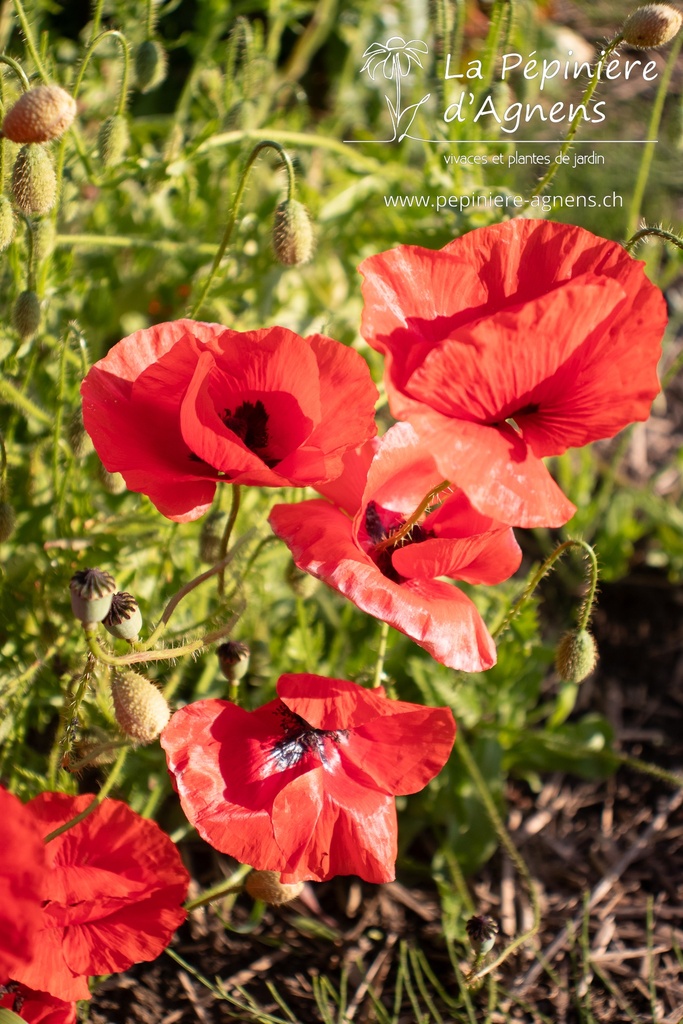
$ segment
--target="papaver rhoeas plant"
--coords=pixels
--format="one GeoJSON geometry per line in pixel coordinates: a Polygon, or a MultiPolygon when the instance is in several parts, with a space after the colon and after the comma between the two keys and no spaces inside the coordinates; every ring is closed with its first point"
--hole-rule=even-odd
{"type": "Polygon", "coordinates": [[[659,386],[656,370],[667,313],[661,292],[646,278],[642,263],[633,259],[622,247],[573,225],[518,219],[470,232],[437,251],[405,245],[369,258],[362,263],[364,306],[361,332],[370,345],[386,356],[386,387],[393,416],[409,420],[429,443],[442,476],[457,481],[477,510],[514,526],[560,526],[575,510],[548,473],[541,459],[613,434],[631,422],[646,419],[659,386]]]}
{"type": "Polygon", "coordinates": [[[41,900],[41,884],[45,866],[45,853],[42,836],[31,814],[14,795],[0,788],[0,984],[14,976],[14,970],[29,961],[33,953],[37,932],[42,923],[41,900]]]}
{"type": "Polygon", "coordinates": [[[396,424],[377,445],[368,446],[358,455],[348,456],[345,474],[322,490],[334,503],[318,499],[295,504],[274,506],[269,519],[274,532],[286,542],[298,567],[325,581],[365,611],[411,637],[441,663],[467,672],[489,669],[496,661],[495,645],[474,604],[462,591],[439,576],[476,584],[494,584],[508,579],[520,565],[521,553],[511,529],[474,510],[463,493],[452,487],[434,498],[442,503],[433,511],[423,514],[404,537],[398,533],[426,496],[439,482],[439,473],[432,455],[409,424],[396,424]]]}
{"type": "Polygon", "coordinates": [[[303,674],[281,676],[277,685],[278,698],[251,712],[226,701],[213,699],[193,703],[176,712],[160,738],[187,818],[213,847],[261,870],[280,871],[282,883],[311,879],[321,881],[340,874],[356,874],[367,881],[379,883],[393,880],[397,847],[397,825],[394,795],[418,792],[442,769],[452,748],[456,726],[449,708],[428,708],[387,698],[382,687],[370,690],[347,681],[303,674]]]}
{"type": "Polygon", "coordinates": [[[91,368],[82,386],[84,424],[107,471],[121,473],[130,489],[146,494],[164,515],[179,522],[196,519],[210,507],[218,481],[264,486],[307,486],[332,479],[341,473],[343,453],[358,447],[375,434],[374,405],[377,394],[366,363],[353,349],[319,334],[304,338],[279,326],[243,333],[212,324],[180,320],[147,328],[124,339],[91,368]]]}
{"type": "MultiPolygon", "coordinates": [[[[42,920],[31,960],[14,967],[12,978],[32,989],[49,994],[67,1002],[89,998],[88,976],[123,971],[136,962],[152,960],[161,953],[186,915],[182,905],[190,880],[173,843],[153,821],[141,817],[120,801],[107,799],[89,816],[45,845],[47,867],[41,879],[42,920]]],[[[93,799],[92,795],[72,796],[59,793],[43,793],[24,806],[45,836],[80,813],[93,799]]]]}
{"type": "Polygon", "coordinates": [[[4,996],[0,995],[0,1007],[12,1010],[29,1024],[76,1024],[76,1008],[75,1003],[62,1001],[46,993],[32,990],[23,985],[12,983],[4,996]]]}

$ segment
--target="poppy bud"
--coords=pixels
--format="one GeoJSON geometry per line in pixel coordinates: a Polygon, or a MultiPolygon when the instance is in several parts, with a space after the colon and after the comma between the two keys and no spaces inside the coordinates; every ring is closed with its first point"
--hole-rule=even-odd
{"type": "Polygon", "coordinates": [[[33,254],[36,261],[40,262],[49,257],[54,250],[56,237],[56,228],[53,219],[45,219],[34,223],[33,230],[33,254]]]}
{"type": "Polygon", "coordinates": [[[465,927],[472,949],[477,956],[483,955],[489,952],[493,947],[498,930],[498,925],[494,919],[485,915],[478,915],[470,918],[466,923],[465,927]]]}
{"type": "Polygon", "coordinates": [[[245,643],[234,641],[229,641],[220,645],[216,650],[221,671],[226,679],[230,682],[236,682],[245,676],[249,668],[250,650],[245,643]]]}
{"type": "Polygon", "coordinates": [[[75,457],[78,459],[82,459],[93,451],[94,447],[90,438],[83,425],[82,410],[80,407],[74,411],[68,422],[67,429],[67,439],[75,457]]]}
{"type": "Polygon", "coordinates": [[[13,506],[6,500],[2,499],[0,502],[0,543],[3,543],[9,539],[14,531],[16,518],[13,506]]]}
{"type": "Polygon", "coordinates": [[[593,637],[586,629],[581,629],[565,633],[560,640],[556,649],[555,662],[556,669],[562,680],[573,683],[581,682],[591,673],[597,664],[598,656],[597,648],[593,637]]]}
{"type": "Polygon", "coordinates": [[[222,534],[227,520],[226,514],[219,512],[211,512],[203,522],[199,540],[199,551],[202,561],[212,564],[219,560],[222,534]]]}
{"type": "Polygon", "coordinates": [[[86,568],[75,573],[70,580],[71,600],[73,614],[85,625],[93,625],[102,621],[108,612],[111,605],[113,595],[116,591],[116,582],[109,572],[96,568],[86,568]]]}
{"type": "Polygon", "coordinates": [[[315,577],[304,571],[300,570],[294,561],[290,559],[290,561],[285,572],[285,580],[293,592],[299,597],[303,599],[310,598],[318,588],[319,584],[319,580],[315,577]]]}
{"type": "Polygon", "coordinates": [[[155,685],[144,677],[132,671],[117,673],[112,680],[111,687],[116,721],[123,732],[132,739],[144,744],[150,743],[157,738],[170,719],[170,709],[163,695],[155,685]]]}
{"type": "Polygon", "coordinates": [[[300,895],[304,887],[304,882],[298,882],[284,885],[280,880],[280,872],[263,870],[265,871],[252,871],[247,877],[245,884],[246,891],[253,899],[257,899],[274,906],[278,906],[288,903],[300,895]]]}
{"type": "Polygon", "coordinates": [[[4,196],[0,196],[0,252],[6,250],[11,243],[14,236],[15,225],[14,216],[10,201],[4,196]]]}
{"type": "Polygon", "coordinates": [[[13,142],[21,144],[43,143],[59,138],[73,122],[77,112],[77,105],[72,96],[59,86],[49,86],[41,85],[27,91],[13,105],[6,114],[2,124],[2,134],[13,142]]]}
{"type": "Polygon", "coordinates": [[[137,640],[142,624],[142,616],[135,598],[127,592],[118,592],[113,595],[110,610],[102,621],[107,631],[115,637],[133,642],[137,640]]]}
{"type": "Polygon", "coordinates": [[[99,130],[98,139],[100,158],[105,168],[114,167],[120,163],[127,152],[130,141],[130,137],[127,119],[123,114],[117,114],[107,118],[102,124],[99,130]]]}
{"type": "Polygon", "coordinates": [[[40,302],[35,292],[31,290],[24,290],[16,299],[12,309],[11,318],[12,324],[22,340],[26,340],[34,336],[40,324],[41,315],[40,302]]]}
{"type": "Polygon", "coordinates": [[[53,207],[56,201],[57,185],[56,176],[52,160],[48,152],[41,145],[25,145],[20,150],[15,161],[12,178],[12,192],[15,203],[25,213],[31,215],[47,214],[53,207]]]}
{"type": "Polygon", "coordinates": [[[167,66],[167,55],[159,41],[147,40],[140,45],[136,51],[134,63],[136,85],[139,90],[144,93],[152,90],[160,85],[165,78],[167,66]]]}
{"type": "Polygon", "coordinates": [[[312,224],[306,207],[297,200],[285,200],[276,207],[274,220],[273,237],[273,250],[278,261],[285,265],[300,265],[309,261],[314,251],[315,243],[312,224]]]}
{"type": "Polygon", "coordinates": [[[621,31],[624,42],[633,47],[640,48],[654,48],[662,46],[671,41],[680,30],[683,18],[680,12],[675,8],[667,4],[656,3],[646,5],[637,9],[626,20],[621,31]]]}

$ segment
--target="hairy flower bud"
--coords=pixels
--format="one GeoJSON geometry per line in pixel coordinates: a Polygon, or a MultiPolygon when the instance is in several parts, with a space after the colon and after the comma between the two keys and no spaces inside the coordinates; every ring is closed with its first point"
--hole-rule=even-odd
{"type": "Polygon", "coordinates": [[[555,660],[556,669],[562,680],[573,683],[581,682],[591,673],[597,664],[598,656],[597,648],[593,637],[586,629],[581,629],[565,633],[559,641],[556,651],[555,660]]]}
{"type": "Polygon", "coordinates": [[[142,616],[136,600],[129,592],[118,592],[113,595],[110,610],[102,621],[105,628],[110,634],[120,639],[131,641],[137,640],[138,635],[142,626],[142,616]]]}
{"type": "Polygon", "coordinates": [[[82,410],[80,406],[74,412],[69,419],[67,426],[67,439],[75,457],[78,459],[82,459],[93,451],[94,447],[90,438],[83,425],[82,410]]]}
{"type": "Polygon", "coordinates": [[[226,679],[230,682],[236,682],[245,676],[249,668],[250,650],[247,644],[236,641],[229,641],[220,645],[216,650],[221,671],[226,679]]]}
{"type": "Polygon", "coordinates": [[[100,461],[97,472],[100,480],[104,489],[109,493],[116,496],[123,494],[127,490],[127,486],[122,475],[118,472],[112,473],[108,472],[100,461]]]}
{"type": "Polygon", "coordinates": [[[154,684],[134,671],[127,671],[122,673],[117,673],[112,680],[111,688],[116,720],[122,731],[133,740],[143,744],[150,743],[157,738],[170,719],[170,709],[163,695],[154,684]]]}
{"type": "Polygon", "coordinates": [[[160,85],[166,77],[167,61],[166,51],[158,41],[152,40],[146,40],[137,49],[134,60],[135,79],[137,88],[143,93],[151,91],[160,85]]]}
{"type": "Polygon", "coordinates": [[[264,870],[258,871],[254,870],[247,877],[245,884],[246,891],[253,899],[257,899],[274,906],[278,906],[288,903],[300,895],[304,887],[303,881],[284,885],[280,880],[280,872],[264,870]]]}
{"type": "Polygon", "coordinates": [[[33,337],[37,331],[40,324],[41,315],[40,302],[35,292],[31,290],[24,290],[16,299],[12,309],[11,316],[12,325],[23,341],[33,337]]]}
{"type": "Polygon", "coordinates": [[[101,622],[108,612],[111,605],[113,595],[116,591],[116,582],[109,572],[96,568],[88,568],[75,572],[70,581],[72,612],[85,625],[91,625],[101,622]]]}
{"type": "Polygon", "coordinates": [[[102,124],[98,133],[98,142],[100,157],[103,165],[108,168],[117,166],[123,160],[129,147],[130,137],[127,118],[121,114],[116,114],[107,118],[102,124]]]}
{"type": "Polygon", "coordinates": [[[48,213],[56,203],[57,183],[53,162],[48,152],[41,145],[25,145],[18,153],[12,174],[12,192],[15,203],[25,213],[31,215],[39,215],[48,213]]]}
{"type": "Polygon", "coordinates": [[[16,518],[13,506],[4,498],[0,498],[0,543],[6,542],[11,536],[15,529],[16,518]]]}
{"type": "Polygon", "coordinates": [[[284,265],[300,265],[309,261],[313,254],[315,243],[312,223],[306,207],[298,200],[283,200],[276,208],[272,240],[273,248],[277,260],[284,265]]]}
{"type": "Polygon", "coordinates": [[[662,46],[669,42],[677,35],[683,21],[683,17],[677,9],[667,4],[655,3],[638,8],[626,20],[621,31],[622,37],[628,45],[638,48],[654,48],[662,46]]]}
{"type": "Polygon", "coordinates": [[[40,85],[25,92],[7,112],[2,124],[2,134],[11,141],[20,144],[43,143],[59,138],[73,122],[77,112],[76,101],[62,87],[40,85]]]}
{"type": "Polygon", "coordinates": [[[479,915],[471,917],[467,922],[465,926],[468,937],[473,950],[477,956],[488,953],[493,947],[498,930],[498,925],[494,919],[485,915],[479,915]]]}
{"type": "Polygon", "coordinates": [[[10,202],[8,198],[4,196],[0,196],[0,252],[4,251],[11,243],[14,237],[15,225],[14,213],[10,202]]]}

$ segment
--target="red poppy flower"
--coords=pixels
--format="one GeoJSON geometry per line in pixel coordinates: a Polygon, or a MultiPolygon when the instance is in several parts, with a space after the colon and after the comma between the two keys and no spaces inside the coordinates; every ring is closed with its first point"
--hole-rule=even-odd
{"type": "Polygon", "coordinates": [[[467,672],[490,668],[496,661],[495,645],[472,601],[458,588],[438,578],[443,576],[476,584],[498,583],[510,577],[520,565],[521,554],[511,529],[475,511],[463,493],[452,488],[440,507],[426,516],[395,546],[388,542],[440,480],[434,458],[409,424],[397,424],[381,439],[368,470],[369,447],[358,456],[348,458],[345,474],[328,486],[318,488],[340,508],[321,500],[274,506],[269,521],[274,531],[288,546],[298,567],[325,581],[365,611],[411,637],[441,663],[467,672]]]}
{"type": "Polygon", "coordinates": [[[659,387],[656,370],[666,318],[663,296],[647,279],[642,266],[619,246],[573,225],[518,219],[471,232],[436,251],[405,245],[369,258],[360,265],[365,303],[361,331],[371,346],[386,355],[386,385],[393,416],[409,420],[428,441],[443,477],[457,481],[478,511],[515,526],[560,526],[576,511],[554,482],[540,459],[615,433],[632,421],[646,419],[659,387]]]}
{"type": "Polygon", "coordinates": [[[7,994],[0,997],[0,1007],[12,1010],[28,1024],[76,1024],[76,1008],[75,1003],[62,1001],[46,993],[32,990],[23,985],[13,983],[8,986],[7,994]]]}
{"type": "MultiPolygon", "coordinates": [[[[124,971],[134,963],[154,959],[168,944],[173,933],[186,916],[181,904],[186,895],[189,879],[174,845],[155,823],[141,817],[120,801],[107,799],[89,816],[45,846],[48,867],[42,878],[43,921],[31,961],[14,968],[13,978],[27,986],[66,1001],[90,998],[87,976],[124,971]]],[[[93,799],[91,795],[71,796],[58,793],[43,793],[25,805],[44,836],[82,811],[93,799]]]]}
{"type": "Polygon", "coordinates": [[[37,932],[42,922],[40,889],[45,866],[45,852],[41,833],[37,828],[31,814],[14,795],[0,788],[0,982],[14,976],[14,971],[29,960],[33,952],[37,932]]]}
{"type": "Polygon", "coordinates": [[[283,883],[308,879],[322,881],[339,874],[356,874],[372,883],[393,880],[397,835],[394,795],[418,792],[441,770],[449,755],[455,737],[455,724],[450,709],[425,707],[387,699],[382,688],[369,690],[347,681],[303,674],[281,676],[276,687],[279,697],[251,713],[222,699],[198,701],[176,712],[160,737],[186,816],[210,845],[260,870],[280,871],[283,883]]]}
{"type": "Polygon", "coordinates": [[[125,338],[91,368],[82,386],[84,423],[108,472],[121,472],[129,488],[146,494],[164,515],[179,522],[196,519],[210,507],[217,481],[269,486],[305,486],[332,479],[342,471],[342,455],[375,434],[374,405],[377,394],[364,359],[352,349],[319,334],[304,339],[282,326],[242,333],[214,324],[182,320],[145,329],[125,338]]]}

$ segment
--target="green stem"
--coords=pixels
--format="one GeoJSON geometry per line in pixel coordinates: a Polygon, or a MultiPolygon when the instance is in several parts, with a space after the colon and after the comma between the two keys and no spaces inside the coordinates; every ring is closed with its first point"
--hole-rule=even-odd
{"type": "Polygon", "coordinates": [[[108,654],[99,644],[94,631],[90,627],[86,628],[85,633],[88,648],[95,658],[105,664],[115,667],[124,667],[129,665],[147,663],[153,661],[175,660],[179,657],[194,653],[210,646],[229,634],[234,627],[238,616],[233,615],[229,622],[219,629],[205,635],[200,639],[175,647],[152,651],[143,649],[123,656],[116,656],[108,654]]]}
{"type": "Polygon", "coordinates": [[[623,246],[630,253],[641,240],[649,236],[659,237],[670,242],[683,251],[683,239],[678,235],[659,227],[644,227],[633,234],[623,246]]]}
{"type": "Polygon", "coordinates": [[[153,248],[163,254],[173,255],[190,250],[202,256],[207,256],[215,254],[215,245],[208,243],[177,242],[149,237],[140,237],[117,235],[105,235],[80,233],[78,234],[57,234],[55,241],[56,246],[83,246],[142,249],[147,248],[153,248]]]}
{"type": "Polygon", "coordinates": [[[683,34],[679,34],[672,48],[659,85],[653,106],[648,127],[647,140],[643,150],[640,165],[629,208],[627,234],[631,234],[636,231],[657,141],[657,136],[661,122],[664,106],[672,76],[683,42],[683,34]]]}
{"type": "Polygon", "coordinates": [[[97,809],[113,787],[121,774],[128,751],[127,748],[122,750],[100,790],[89,805],[81,812],[72,819],[60,826],[43,839],[46,844],[78,824],[97,809]]]}
{"type": "Polygon", "coordinates": [[[648,775],[668,784],[677,789],[683,787],[683,775],[675,774],[650,763],[628,755],[615,753],[610,755],[617,759],[620,764],[640,773],[648,775]]]}
{"type": "MultiPolygon", "coordinates": [[[[304,132],[282,131],[273,131],[266,129],[252,129],[250,130],[238,130],[216,134],[202,142],[195,151],[199,155],[220,147],[233,144],[259,140],[260,139],[278,141],[284,145],[289,145],[305,148],[321,148],[330,150],[344,156],[348,164],[355,165],[362,170],[375,172],[381,169],[386,173],[387,165],[382,166],[375,160],[364,156],[337,139],[319,134],[304,132]]],[[[402,164],[402,174],[405,175],[405,168],[402,164]]]]}
{"type": "Polygon", "coordinates": [[[2,487],[7,469],[7,455],[4,440],[1,432],[0,435],[0,491],[2,487]]]}
{"type": "Polygon", "coordinates": [[[93,7],[93,18],[91,36],[91,42],[96,38],[100,31],[101,22],[104,0],[95,0],[93,7]]]}
{"type": "Polygon", "coordinates": [[[191,900],[186,901],[184,905],[184,909],[189,912],[199,907],[220,899],[227,895],[242,891],[244,878],[251,872],[252,868],[247,865],[240,865],[229,878],[223,880],[212,887],[206,890],[197,897],[191,900]]]}
{"type": "Polygon", "coordinates": [[[575,539],[569,539],[557,547],[532,576],[518,599],[513,604],[497,627],[490,633],[495,640],[507,629],[518,613],[530,598],[533,592],[542,580],[553,567],[555,563],[567,551],[572,548],[580,549],[589,559],[590,569],[589,588],[582,604],[579,614],[579,629],[585,629],[588,624],[598,584],[598,568],[596,555],[592,547],[583,540],[575,539]]]}
{"type": "Polygon", "coordinates": [[[50,80],[41,61],[23,5],[22,0],[13,0],[15,9],[18,17],[28,50],[40,77],[45,84],[50,84],[50,80]]]}
{"type": "Polygon", "coordinates": [[[374,550],[378,553],[395,546],[411,531],[412,527],[418,523],[422,516],[431,505],[434,504],[434,499],[444,490],[451,486],[450,481],[442,481],[428,492],[414,511],[409,517],[400,529],[390,535],[376,545],[374,550]]]}
{"type": "Polygon", "coordinates": [[[380,632],[380,639],[373,680],[373,688],[379,687],[382,683],[384,662],[386,654],[389,631],[389,624],[386,622],[382,622],[380,632]]]}
{"type": "MultiPolygon", "coordinates": [[[[622,41],[622,36],[618,35],[608,44],[594,70],[589,83],[582,97],[559,153],[559,157],[564,157],[569,150],[583,120],[582,108],[587,106],[598,84],[603,64],[619,46],[622,41]]],[[[540,195],[550,183],[562,163],[561,159],[552,162],[549,168],[530,195],[530,199],[540,195]]]]}
{"type": "Polygon", "coordinates": [[[15,73],[19,79],[22,87],[22,91],[25,92],[31,88],[29,80],[21,65],[17,61],[5,54],[0,54],[0,63],[3,63],[9,66],[15,73]]]}
{"type": "Polygon", "coordinates": [[[13,385],[7,380],[0,377],[0,396],[19,411],[28,417],[32,417],[44,426],[52,428],[53,424],[51,418],[39,407],[29,399],[13,385]]]}
{"type": "MultiPolygon", "coordinates": [[[[52,469],[53,475],[53,495],[56,500],[61,488],[60,475],[59,456],[61,444],[61,436],[64,396],[66,380],[66,353],[68,349],[69,328],[67,328],[60,351],[53,435],[52,469]]],[[[57,522],[61,520],[61,503],[57,501],[57,522]]]]}
{"type": "Polygon", "coordinates": [[[189,317],[195,319],[205,300],[218,270],[224,254],[231,239],[251,167],[262,150],[269,148],[276,150],[280,156],[286,168],[288,179],[288,197],[291,198],[294,189],[295,177],[294,170],[291,159],[280,143],[268,138],[256,144],[252,150],[242,171],[232,209],[220,244],[214,258],[210,272],[199,297],[192,308],[189,317]]]}
{"type": "Polygon", "coordinates": [[[470,984],[477,982],[505,962],[514,951],[528,942],[536,935],[540,927],[541,919],[540,907],[535,886],[527,865],[516,847],[505,826],[490,790],[474,758],[460,733],[454,748],[473,782],[498,837],[519,875],[523,880],[529,896],[533,918],[531,928],[510,942],[497,958],[486,966],[475,971],[468,980],[470,984]]]}
{"type": "MultiPolygon", "coordinates": [[[[219,561],[223,561],[226,557],[229,541],[239,510],[241,498],[241,489],[239,485],[232,484],[232,498],[230,512],[221,541],[219,549],[219,561]]],[[[225,587],[225,566],[220,572],[218,576],[218,592],[219,596],[223,596],[225,587]]]]}
{"type": "Polygon", "coordinates": [[[155,0],[147,0],[146,36],[147,42],[153,38],[155,26],[155,0]]]}

